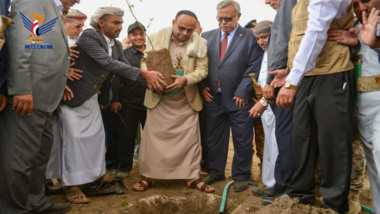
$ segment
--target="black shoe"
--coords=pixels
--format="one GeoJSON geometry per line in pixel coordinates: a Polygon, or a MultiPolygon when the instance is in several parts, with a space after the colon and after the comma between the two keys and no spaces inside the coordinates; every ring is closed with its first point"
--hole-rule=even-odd
{"type": "Polygon", "coordinates": [[[225,180],[225,177],[220,178],[216,178],[212,177],[210,175],[208,176],[204,179],[203,178],[203,182],[207,184],[208,185],[210,185],[216,182],[220,181],[225,180]]]}
{"type": "Polygon", "coordinates": [[[64,203],[62,204],[58,204],[60,205],[53,204],[47,209],[40,213],[41,214],[60,214],[67,213],[72,208],[70,203],[64,203]]]}
{"type": "Polygon", "coordinates": [[[252,190],[252,194],[259,197],[273,197],[283,194],[278,192],[277,192],[272,188],[268,188],[264,190],[252,190]]]}
{"type": "Polygon", "coordinates": [[[235,181],[234,184],[234,191],[237,192],[241,192],[247,189],[248,189],[248,181],[235,181]]]}
{"type": "Polygon", "coordinates": [[[262,197],[262,204],[264,205],[268,205],[273,203],[275,199],[279,197],[282,198],[290,198],[290,196],[284,193],[284,194],[279,195],[271,197],[262,197]]]}
{"type": "Polygon", "coordinates": [[[45,179],[45,195],[47,196],[61,194],[63,193],[63,188],[61,187],[55,187],[54,184],[51,179],[45,179]]]}
{"type": "Polygon", "coordinates": [[[262,200],[262,204],[264,205],[268,205],[273,203],[275,198],[276,197],[263,197],[262,200]]]}
{"type": "Polygon", "coordinates": [[[296,197],[298,198],[300,203],[307,205],[311,205],[314,206],[315,204],[315,197],[296,197]]]}

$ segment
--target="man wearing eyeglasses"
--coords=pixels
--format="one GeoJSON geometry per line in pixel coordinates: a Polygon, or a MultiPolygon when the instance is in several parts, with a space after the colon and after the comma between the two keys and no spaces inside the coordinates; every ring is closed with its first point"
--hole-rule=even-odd
{"type": "Polygon", "coordinates": [[[252,81],[248,74],[254,73],[258,76],[260,69],[263,51],[257,44],[255,37],[249,29],[242,28],[238,23],[241,15],[240,10],[240,6],[237,2],[229,0],[223,0],[217,6],[217,20],[220,28],[203,33],[202,36],[208,41],[209,75],[202,83],[200,87],[205,102],[207,135],[206,141],[207,147],[208,164],[210,171],[209,175],[204,179],[204,183],[211,184],[217,181],[226,179],[224,174],[227,157],[230,131],[232,129],[235,154],[232,169],[232,179],[235,180],[234,189],[236,192],[245,191],[248,187],[248,180],[251,176],[250,168],[252,160],[253,119],[249,117],[249,109],[253,106],[253,102],[251,98],[254,94],[252,86],[252,81]]]}

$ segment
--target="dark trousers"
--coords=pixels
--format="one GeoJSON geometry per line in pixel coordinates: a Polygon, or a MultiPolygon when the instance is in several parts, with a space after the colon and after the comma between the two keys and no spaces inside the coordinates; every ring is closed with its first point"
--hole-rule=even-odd
{"type": "Polygon", "coordinates": [[[112,113],[109,107],[105,109],[104,108],[101,112],[106,136],[106,153],[105,157],[106,161],[106,166],[108,170],[118,168],[119,166],[118,162],[117,161],[117,156],[119,136],[118,128],[119,121],[120,119],[118,114],[114,114],[113,111],[112,113]]]}
{"type": "Polygon", "coordinates": [[[224,177],[229,145],[230,129],[231,127],[235,154],[234,155],[232,167],[232,178],[236,181],[247,181],[251,176],[250,168],[252,163],[253,149],[252,145],[253,135],[253,119],[248,116],[248,112],[251,106],[240,107],[237,111],[227,111],[223,103],[223,99],[219,99],[221,103],[217,104],[214,103],[206,104],[206,115],[207,137],[206,141],[208,154],[207,153],[208,164],[210,171],[209,176],[216,178],[220,178],[224,177]]]}
{"type": "Polygon", "coordinates": [[[144,127],[146,119],[146,110],[141,110],[129,107],[127,104],[122,104],[123,108],[121,109],[120,113],[124,121],[119,121],[119,137],[120,135],[118,146],[118,151],[117,158],[120,165],[120,171],[131,171],[133,164],[133,159],[135,143],[136,135],[139,122],[141,123],[142,127],[144,127]]]}
{"type": "Polygon", "coordinates": [[[348,211],[348,202],[347,197],[349,192],[350,182],[352,155],[352,144],[354,105],[354,77],[352,71],[344,72],[326,75],[305,77],[297,94],[293,116],[293,141],[295,168],[295,172],[288,186],[287,192],[293,197],[298,197],[302,200],[306,200],[310,198],[314,199],[314,194],[315,183],[314,172],[317,158],[319,157],[321,169],[323,177],[320,186],[320,192],[323,197],[323,204],[328,207],[333,209],[338,212],[344,212],[348,211]]]}
{"type": "Polygon", "coordinates": [[[2,113],[0,111],[0,213],[10,213],[14,214],[35,212],[39,213],[50,207],[51,203],[46,200],[44,192],[44,184],[46,168],[50,154],[51,147],[53,142],[52,127],[53,114],[37,110],[33,110],[30,116],[21,116],[11,109],[11,104],[8,104],[2,113]]]}
{"type": "MultiPolygon", "coordinates": [[[[293,110],[293,106],[285,110],[277,106],[276,102],[272,102],[274,103],[274,111],[276,122],[276,129],[275,131],[278,150],[278,154],[275,165],[274,177],[276,182],[273,188],[277,192],[281,193],[285,191],[288,183],[292,176],[294,171],[293,148],[292,144],[293,110]]],[[[276,92],[278,93],[278,89],[276,92]]]]}

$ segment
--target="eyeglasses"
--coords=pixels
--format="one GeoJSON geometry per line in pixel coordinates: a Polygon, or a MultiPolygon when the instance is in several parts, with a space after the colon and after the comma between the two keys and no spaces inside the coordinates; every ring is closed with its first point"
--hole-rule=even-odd
{"type": "Polygon", "coordinates": [[[71,24],[77,29],[79,30],[83,28],[84,26],[85,25],[79,24],[75,24],[71,22],[68,22],[71,24]]]}
{"type": "Polygon", "coordinates": [[[184,27],[177,24],[178,29],[183,32],[184,31],[185,31],[190,34],[192,34],[194,30],[195,29],[189,29],[184,27]]]}
{"type": "Polygon", "coordinates": [[[231,22],[233,18],[237,16],[237,14],[233,15],[235,16],[229,17],[219,17],[217,16],[216,18],[218,22],[222,22],[224,20],[226,22],[231,22]]]}

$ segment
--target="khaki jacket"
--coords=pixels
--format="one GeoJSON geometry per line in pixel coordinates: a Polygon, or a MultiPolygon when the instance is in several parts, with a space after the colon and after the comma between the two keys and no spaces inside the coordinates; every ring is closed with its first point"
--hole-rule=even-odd
{"type": "MultiPolygon", "coordinates": [[[[207,43],[207,41],[199,36],[198,34],[194,33],[185,44],[185,48],[184,53],[182,59],[182,63],[184,70],[184,75],[187,79],[187,84],[184,89],[189,105],[196,111],[202,110],[202,99],[198,89],[197,83],[206,78],[208,73],[207,43]]],[[[153,44],[155,50],[159,50],[165,48],[169,49],[169,45],[172,37],[172,27],[168,27],[161,30],[157,33],[151,35],[150,38],[153,44]]],[[[154,93],[150,90],[146,90],[144,104],[146,107],[151,109],[155,107],[159,102],[163,94],[154,93]]],[[[144,54],[146,58],[147,52],[152,51],[152,46],[148,40],[146,50],[144,54]]],[[[141,66],[141,70],[147,70],[146,64],[143,59],[141,66]]]]}

